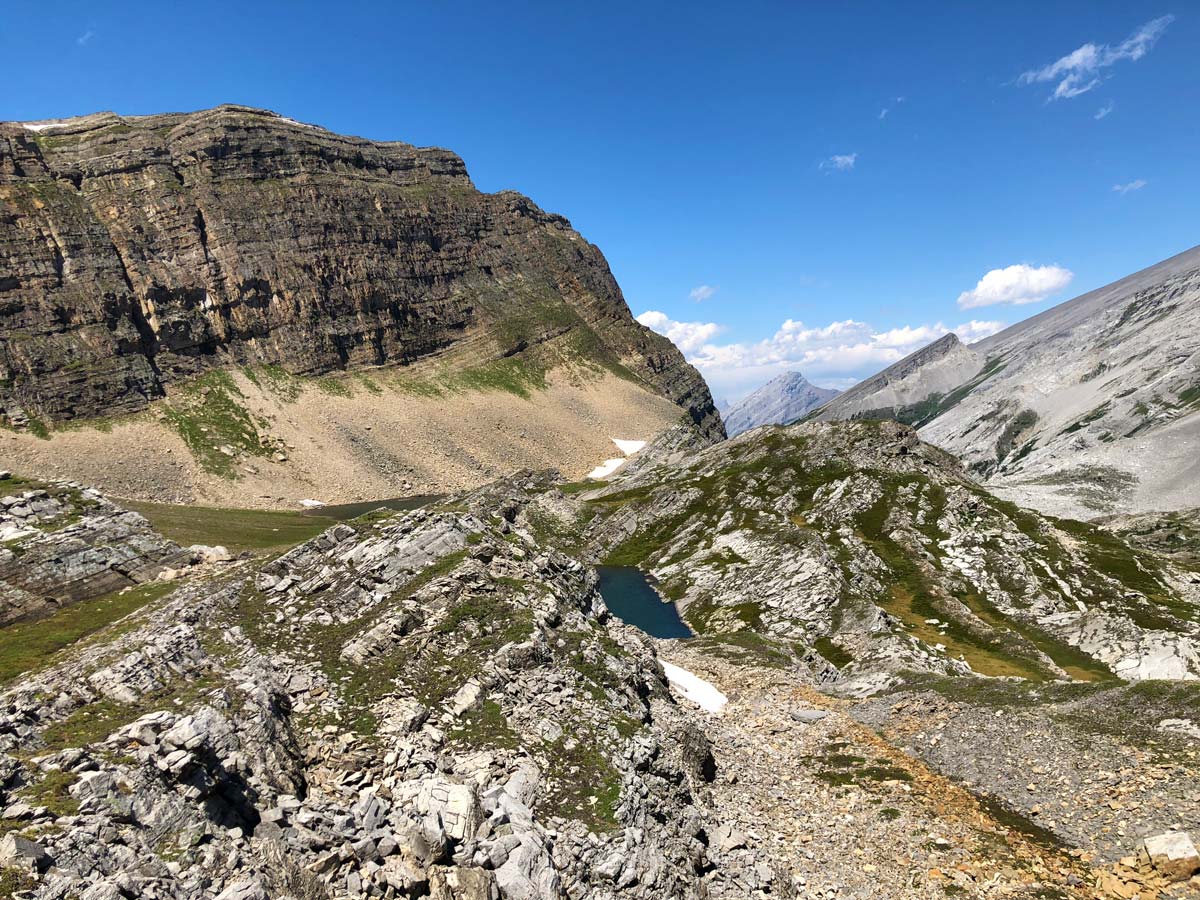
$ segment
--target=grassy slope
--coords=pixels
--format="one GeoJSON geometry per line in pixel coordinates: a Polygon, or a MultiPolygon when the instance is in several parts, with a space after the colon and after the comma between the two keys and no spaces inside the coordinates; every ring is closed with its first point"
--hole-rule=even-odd
{"type": "MultiPolygon", "coordinates": [[[[873,469],[859,469],[883,486],[883,497],[853,520],[855,535],[888,567],[892,581],[885,597],[861,597],[851,591],[838,605],[874,602],[905,622],[907,632],[929,644],[943,644],[951,656],[962,656],[977,672],[1042,680],[1049,675],[1036,653],[1043,653],[1074,678],[1083,681],[1112,679],[1107,667],[1034,624],[1001,614],[989,597],[978,593],[948,593],[930,578],[943,564],[936,521],[945,502],[945,489],[924,474],[903,474],[873,469]],[[915,493],[931,498],[934,513],[911,539],[922,546],[920,550],[898,539],[888,514],[915,493]],[[974,616],[954,615],[960,604],[974,616]],[[943,624],[935,628],[926,620],[935,618],[943,624]],[[929,563],[914,561],[928,555],[929,563]]],[[[769,510],[785,492],[800,502],[791,522],[797,534],[781,523],[773,535],[780,540],[798,540],[816,530],[840,559],[846,555],[841,536],[829,528],[813,529],[806,516],[818,488],[849,476],[854,469],[835,457],[815,466],[806,458],[807,438],[777,430],[731,453],[730,461],[712,476],[680,472],[668,483],[645,485],[600,498],[588,504],[603,515],[627,507],[639,510],[641,527],[609,552],[606,563],[626,565],[664,564],[679,556],[680,532],[696,521],[704,523],[682,541],[693,559],[701,559],[717,533],[717,522],[728,510],[735,515],[735,527],[754,527],[756,515],[740,508],[735,498],[745,493],[763,501],[769,510]],[[682,508],[663,516],[655,510],[665,492],[687,489],[699,494],[682,508]]],[[[1167,591],[1156,559],[1082,523],[1048,520],[975,490],[990,517],[1003,516],[1034,544],[1028,551],[1060,574],[1082,577],[1097,598],[1143,627],[1173,628],[1196,613],[1167,591]],[[1130,592],[1140,593],[1146,600],[1129,600],[1130,592]]],[[[758,627],[756,609],[722,609],[715,599],[702,597],[689,604],[686,616],[698,633],[758,627]]],[[[847,662],[847,655],[826,635],[817,651],[847,662]]],[[[667,584],[667,593],[678,598],[686,592],[688,583],[667,584]]]]}
{"type": "Polygon", "coordinates": [[[234,553],[245,551],[257,553],[284,549],[311,539],[334,524],[333,520],[317,515],[307,515],[297,511],[279,511],[191,506],[123,500],[122,505],[141,513],[158,532],[184,546],[193,544],[220,545],[234,553]]]}

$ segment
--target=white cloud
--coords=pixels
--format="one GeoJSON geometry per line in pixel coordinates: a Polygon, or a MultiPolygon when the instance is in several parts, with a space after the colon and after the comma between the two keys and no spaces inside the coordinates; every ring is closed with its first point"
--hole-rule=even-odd
{"type": "Polygon", "coordinates": [[[972,290],[961,293],[957,302],[962,310],[1000,304],[1022,305],[1041,301],[1065,288],[1073,278],[1073,272],[1057,265],[1034,267],[1024,264],[1016,264],[1000,269],[994,269],[986,273],[972,290]]]}
{"type": "Polygon", "coordinates": [[[878,119],[884,119],[899,105],[905,102],[906,97],[900,96],[902,97],[897,97],[888,105],[881,109],[878,115],[878,119]]]}
{"type": "Polygon", "coordinates": [[[709,299],[718,292],[719,287],[702,284],[690,291],[689,295],[692,300],[699,302],[709,299]]]}
{"type": "Polygon", "coordinates": [[[1110,114],[1111,114],[1115,107],[1115,102],[1110,101],[1098,109],[1094,115],[1095,120],[1100,120],[1105,118],[1110,114]]]}
{"type": "Polygon", "coordinates": [[[1161,35],[1174,20],[1174,16],[1166,15],[1155,19],[1141,26],[1118,45],[1086,43],[1071,53],[1044,67],[1024,72],[1018,77],[1018,83],[1024,85],[1049,82],[1057,82],[1049,100],[1069,99],[1086,93],[1100,84],[1104,76],[1102,70],[1124,60],[1137,61],[1147,54],[1161,35]]]}
{"type": "Polygon", "coordinates": [[[669,338],[685,354],[695,351],[722,331],[724,327],[715,323],[695,322],[680,322],[669,319],[664,313],[657,311],[647,311],[637,317],[637,321],[649,328],[669,338]]]}
{"type": "Polygon", "coordinates": [[[971,320],[957,326],[954,331],[961,341],[967,344],[972,344],[997,333],[1006,327],[1006,323],[993,320],[971,320]]]}
{"type": "Polygon", "coordinates": [[[84,46],[88,44],[95,35],[95,32],[91,29],[89,29],[75,39],[78,46],[84,46]]]}
{"type": "MultiPolygon", "coordinates": [[[[819,385],[842,389],[897,361],[952,330],[940,322],[930,325],[904,326],[879,332],[867,323],[849,319],[830,323],[823,327],[809,327],[797,320],[785,320],[772,337],[756,342],[715,343],[710,338],[724,330],[720,324],[705,322],[678,322],[655,310],[638,315],[638,321],[673,340],[704,376],[716,394],[735,401],[774,376],[788,370],[799,370],[819,385]]],[[[1004,323],[972,320],[954,329],[965,342],[973,342],[1003,329],[1004,323]]]]}
{"type": "Polygon", "coordinates": [[[1132,181],[1124,184],[1117,184],[1112,186],[1112,191],[1117,193],[1124,194],[1141,189],[1147,185],[1147,181],[1140,179],[1136,179],[1132,181]]]}
{"type": "Polygon", "coordinates": [[[848,171],[854,168],[858,156],[857,152],[849,154],[841,155],[834,155],[820,163],[820,168],[826,170],[848,171]]]}

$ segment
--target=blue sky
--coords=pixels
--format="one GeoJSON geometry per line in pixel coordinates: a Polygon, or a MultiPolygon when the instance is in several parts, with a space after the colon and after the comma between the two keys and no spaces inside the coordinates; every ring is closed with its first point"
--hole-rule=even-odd
{"type": "Polygon", "coordinates": [[[0,24],[6,80],[0,119],[45,118],[107,109],[131,114],[194,109],[229,101],[261,106],[342,132],[451,148],[462,155],[481,190],[518,189],[547,209],[564,214],[605,252],[635,315],[673,336],[708,377],[718,398],[733,399],[785,368],[799,368],[820,384],[845,387],[950,327],[976,337],[1199,243],[1195,212],[1200,206],[1200,8],[1194,4],[1122,2],[963,4],[606,3],[56,3],[11,5],[0,24]]]}

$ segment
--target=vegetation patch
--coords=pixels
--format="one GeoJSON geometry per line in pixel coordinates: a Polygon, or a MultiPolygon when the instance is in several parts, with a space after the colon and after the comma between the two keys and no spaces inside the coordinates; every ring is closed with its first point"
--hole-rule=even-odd
{"type": "Polygon", "coordinates": [[[829,637],[823,636],[816,639],[813,643],[813,649],[828,662],[840,669],[849,665],[854,661],[854,657],[829,637]]]}
{"type": "Polygon", "coordinates": [[[294,402],[303,393],[303,383],[300,378],[288,372],[279,365],[266,365],[259,367],[244,367],[242,371],[246,378],[257,386],[264,389],[276,397],[286,402],[294,402]]]}
{"type": "Polygon", "coordinates": [[[621,783],[620,774],[600,749],[599,737],[589,733],[564,736],[546,747],[548,766],[545,794],[538,801],[536,812],[542,816],[557,816],[582,822],[594,831],[600,833],[612,831],[619,827],[617,812],[620,803],[621,783]]]}
{"type": "Polygon", "coordinates": [[[1081,418],[1064,429],[1060,434],[1069,434],[1077,432],[1087,425],[1104,417],[1109,411],[1111,407],[1111,403],[1107,402],[1095,408],[1081,418]]]}
{"type": "Polygon", "coordinates": [[[817,771],[817,778],[832,786],[855,786],[862,787],[868,784],[889,781],[912,781],[912,776],[908,771],[894,765],[887,759],[871,759],[846,752],[848,745],[840,741],[833,741],[826,744],[822,752],[806,757],[817,771]]]}
{"type": "Polygon", "coordinates": [[[58,652],[126,617],[178,587],[178,583],[154,582],[67,606],[48,617],[34,621],[17,623],[0,629],[0,684],[7,683],[18,676],[50,665],[58,652]]]}
{"type": "Polygon", "coordinates": [[[518,749],[521,743],[519,736],[512,729],[500,704],[489,698],[465,713],[448,733],[448,737],[451,742],[470,747],[483,747],[509,749],[518,749]]]}
{"type": "Polygon", "coordinates": [[[794,663],[793,657],[782,645],[754,631],[746,630],[719,632],[688,640],[690,644],[705,652],[739,665],[783,669],[791,668],[794,663]]]}
{"type": "Polygon", "coordinates": [[[996,448],[996,458],[998,462],[1003,462],[1015,448],[1018,439],[1036,424],[1038,420],[1038,414],[1032,410],[1026,408],[1016,415],[1005,427],[997,441],[996,448]]]}
{"type": "Polygon", "coordinates": [[[235,465],[239,455],[265,457],[274,452],[270,442],[259,431],[254,419],[241,402],[244,397],[228,372],[217,369],[204,374],[175,388],[164,408],[168,422],[178,433],[204,471],[232,480],[237,477],[235,465]]]}
{"type": "Polygon", "coordinates": [[[104,740],[113,732],[142,716],[160,709],[172,709],[187,702],[199,700],[220,686],[220,679],[211,673],[180,678],[160,690],[142,696],[136,702],[128,704],[104,698],[98,698],[82,706],[65,718],[47,726],[40,735],[47,750],[56,751],[71,747],[85,747],[104,740]]]}
{"type": "Polygon", "coordinates": [[[323,393],[333,396],[345,398],[349,398],[353,396],[352,390],[348,382],[343,378],[331,375],[315,378],[312,383],[323,393]]]}
{"type": "Polygon", "coordinates": [[[73,772],[51,769],[19,792],[32,806],[44,806],[57,817],[75,815],[79,809],[79,804],[69,792],[70,787],[77,781],[77,775],[73,772]]]}
{"type": "Polygon", "coordinates": [[[1018,833],[1033,842],[1051,850],[1064,850],[1069,846],[1052,831],[1040,825],[1017,811],[1000,799],[989,794],[984,793],[975,795],[982,809],[995,821],[1007,830],[1018,833]]]}
{"type": "Polygon", "coordinates": [[[31,890],[37,885],[36,880],[27,871],[0,865],[0,897],[16,897],[19,892],[31,890]]]}
{"type": "Polygon", "coordinates": [[[231,553],[276,551],[308,541],[336,523],[330,518],[293,511],[234,509],[122,500],[123,505],[142,514],[158,532],[184,546],[197,544],[225,546],[231,553]]]}

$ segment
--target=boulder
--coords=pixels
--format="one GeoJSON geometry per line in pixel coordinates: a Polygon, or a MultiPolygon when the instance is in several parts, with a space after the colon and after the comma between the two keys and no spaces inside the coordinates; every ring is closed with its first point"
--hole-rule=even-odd
{"type": "Polygon", "coordinates": [[[1143,843],[1143,849],[1155,871],[1170,881],[1183,881],[1200,871],[1200,854],[1187,832],[1168,832],[1146,838],[1143,843]]]}
{"type": "Polygon", "coordinates": [[[49,861],[46,851],[39,843],[14,833],[9,833],[0,840],[0,863],[13,866],[24,867],[41,867],[49,861]]]}

